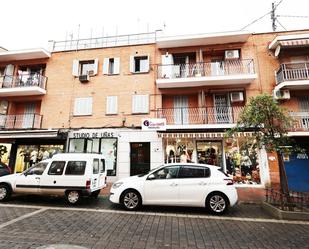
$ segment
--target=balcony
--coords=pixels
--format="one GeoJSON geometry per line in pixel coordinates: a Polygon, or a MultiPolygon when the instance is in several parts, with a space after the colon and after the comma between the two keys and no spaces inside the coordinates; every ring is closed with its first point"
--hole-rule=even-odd
{"type": "Polygon", "coordinates": [[[158,109],[156,115],[157,113],[157,118],[165,118],[168,125],[209,125],[209,127],[217,128],[226,127],[230,127],[231,124],[236,124],[239,115],[243,108],[242,106],[233,107],[227,106],[218,107],[207,107],[185,108],[168,108],[158,109]]]}
{"type": "Polygon", "coordinates": [[[291,112],[290,115],[294,120],[294,125],[291,131],[298,132],[305,131],[309,131],[309,112],[291,112]]]}
{"type": "Polygon", "coordinates": [[[302,62],[298,63],[295,63],[281,64],[280,68],[276,73],[276,81],[277,87],[276,85],[275,89],[278,90],[282,88],[286,89],[299,90],[305,90],[309,89],[309,62],[302,62]]]}
{"type": "Polygon", "coordinates": [[[181,64],[163,65],[158,65],[158,73],[156,81],[158,88],[191,87],[202,86],[225,85],[233,85],[248,84],[258,77],[255,73],[254,68],[254,64],[252,59],[249,60],[233,60],[219,61],[207,63],[202,62],[198,63],[181,64]]]}
{"type": "Polygon", "coordinates": [[[15,96],[26,96],[41,95],[45,95],[46,93],[46,89],[47,77],[44,76],[39,74],[23,74],[16,76],[12,76],[6,75],[1,78],[0,76],[0,97],[15,96]]]}
{"type": "Polygon", "coordinates": [[[0,129],[40,129],[41,127],[42,115],[36,114],[21,114],[19,115],[0,115],[0,129]]]}

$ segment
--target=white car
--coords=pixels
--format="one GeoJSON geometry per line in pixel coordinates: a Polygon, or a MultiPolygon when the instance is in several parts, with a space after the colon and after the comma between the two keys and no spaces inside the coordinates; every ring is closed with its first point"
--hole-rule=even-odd
{"type": "Polygon", "coordinates": [[[134,176],[117,181],[112,186],[110,193],[110,201],[114,203],[121,204],[128,210],[135,210],[142,205],[161,205],[180,206],[205,207],[211,212],[217,214],[223,213],[231,206],[235,205],[238,200],[237,190],[233,184],[233,180],[222,172],[219,167],[209,165],[188,163],[186,164],[167,164],[153,170],[146,174],[134,176]]]}
{"type": "Polygon", "coordinates": [[[21,194],[52,195],[65,196],[70,204],[76,204],[80,200],[82,196],[88,196],[97,197],[99,194],[101,189],[106,186],[106,181],[105,160],[103,156],[99,154],[64,153],[55,155],[51,158],[40,162],[22,173],[9,175],[0,177],[0,201],[8,200],[12,193],[21,194]]]}

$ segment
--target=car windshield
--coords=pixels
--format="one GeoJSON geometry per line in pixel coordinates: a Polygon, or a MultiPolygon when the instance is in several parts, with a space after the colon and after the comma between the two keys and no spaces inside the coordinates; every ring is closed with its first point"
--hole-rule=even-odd
{"type": "Polygon", "coordinates": [[[149,171],[145,173],[137,175],[139,176],[137,177],[142,177],[146,175],[151,173],[152,172],[153,172],[163,166],[164,165],[161,165],[157,167],[153,169],[152,169],[149,171]]]}

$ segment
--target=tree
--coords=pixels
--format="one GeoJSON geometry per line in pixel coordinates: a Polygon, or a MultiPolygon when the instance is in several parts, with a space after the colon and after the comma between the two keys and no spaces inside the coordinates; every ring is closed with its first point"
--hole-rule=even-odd
{"type": "Polygon", "coordinates": [[[262,94],[255,97],[251,98],[242,111],[239,116],[236,127],[227,132],[227,136],[233,136],[234,133],[238,132],[252,130],[253,132],[253,136],[245,142],[251,147],[264,148],[269,152],[276,152],[278,160],[280,176],[280,183],[281,191],[286,194],[289,192],[285,170],[282,157],[282,153],[286,153],[292,150],[290,146],[291,141],[287,136],[288,129],[293,125],[294,121],[288,114],[287,110],[279,106],[277,102],[273,98],[273,97],[267,94],[262,94]]]}

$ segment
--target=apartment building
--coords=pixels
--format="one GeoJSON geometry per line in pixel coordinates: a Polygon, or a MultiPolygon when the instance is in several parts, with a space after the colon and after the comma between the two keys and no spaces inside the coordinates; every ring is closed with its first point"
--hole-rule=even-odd
{"type": "MultiPolygon", "coordinates": [[[[110,181],[136,174],[142,173],[161,164],[188,161],[218,165],[227,173],[231,174],[242,189],[261,189],[270,183],[279,183],[277,157],[262,150],[256,150],[246,147],[244,141],[253,134],[250,131],[238,134],[234,139],[224,137],[225,131],[235,125],[239,114],[250,97],[266,92],[274,95],[282,105],[291,109],[291,115],[299,121],[291,130],[290,135],[296,138],[297,142],[307,148],[308,117],[307,113],[308,97],[306,84],[308,79],[307,61],[308,31],[275,32],[262,34],[254,34],[244,31],[233,32],[165,37],[153,33],[64,41],[51,41],[49,51],[42,50],[6,51],[0,52],[0,71],[2,86],[0,90],[1,108],[1,120],[0,143],[10,152],[1,158],[2,162],[9,163],[16,173],[24,169],[32,163],[31,154],[40,160],[61,151],[78,152],[98,152],[105,155],[107,171],[110,181]]],[[[287,170],[294,167],[295,161],[302,164],[308,160],[307,154],[298,154],[284,157],[287,170]]]]}
{"type": "Polygon", "coordinates": [[[58,129],[45,129],[42,125],[44,117],[41,108],[43,100],[47,93],[47,79],[46,68],[47,62],[50,57],[50,53],[43,49],[34,49],[14,51],[8,51],[3,49],[0,53],[0,140],[1,162],[7,164],[16,172],[20,172],[29,167],[38,160],[39,154],[48,151],[55,153],[63,150],[66,139],[60,134],[58,129]]]}

